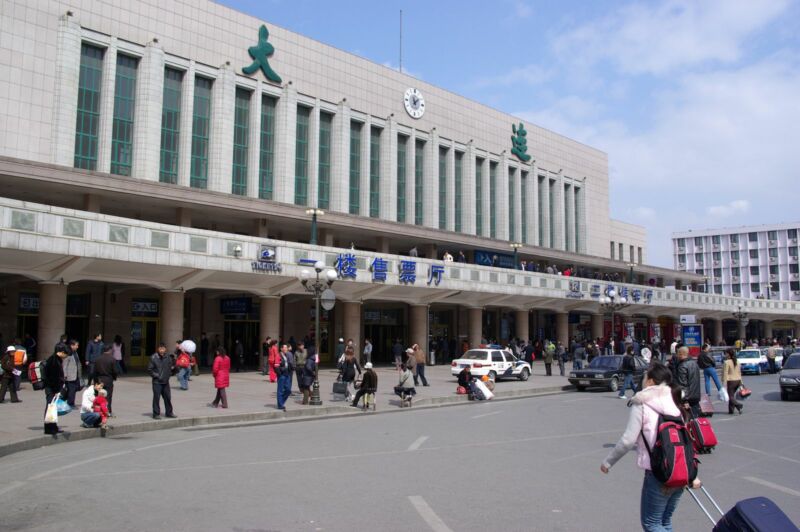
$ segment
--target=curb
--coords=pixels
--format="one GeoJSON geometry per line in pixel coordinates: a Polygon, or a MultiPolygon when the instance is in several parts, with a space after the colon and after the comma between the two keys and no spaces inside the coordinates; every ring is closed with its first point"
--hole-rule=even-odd
{"type": "MultiPolygon", "coordinates": [[[[345,405],[335,405],[282,412],[274,411],[244,413],[238,414],[200,416],[172,419],[153,420],[116,426],[110,432],[111,437],[118,435],[181,428],[192,430],[207,430],[215,428],[229,428],[308,421],[357,416],[406,412],[417,410],[461,405],[469,402],[464,394],[419,399],[412,408],[403,409],[399,407],[372,412],[364,412],[345,405]]],[[[58,436],[43,435],[6,444],[0,445],[0,458],[16,453],[65,442],[86,440],[100,437],[99,430],[87,430],[65,432],[58,436]]],[[[574,390],[574,386],[567,385],[531,390],[517,390],[498,392],[493,400],[500,401],[521,399],[558,394],[574,390]]]]}

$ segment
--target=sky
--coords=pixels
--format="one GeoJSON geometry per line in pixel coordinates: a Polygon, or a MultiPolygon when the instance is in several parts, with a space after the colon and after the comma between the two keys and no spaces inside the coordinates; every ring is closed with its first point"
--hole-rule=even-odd
{"type": "Polygon", "coordinates": [[[392,68],[399,65],[399,11],[403,11],[403,70],[421,79],[605,151],[609,158],[611,217],[647,227],[649,264],[672,267],[672,231],[800,221],[800,0],[656,0],[647,2],[496,0],[337,0],[220,0],[224,4],[264,20],[392,68]]]}

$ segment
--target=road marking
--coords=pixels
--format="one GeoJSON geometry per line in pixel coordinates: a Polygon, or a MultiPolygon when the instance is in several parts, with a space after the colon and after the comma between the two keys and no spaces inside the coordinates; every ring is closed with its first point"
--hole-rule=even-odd
{"type": "Polygon", "coordinates": [[[421,446],[429,437],[427,436],[421,436],[410,445],[407,450],[410,451],[414,451],[418,450],[421,446]]]}
{"type": "Polygon", "coordinates": [[[131,452],[136,452],[148,450],[163,447],[181,444],[203,439],[214,437],[220,435],[216,433],[214,434],[206,435],[192,438],[174,441],[161,443],[143,447],[135,449],[131,452]]]}
{"type": "Polygon", "coordinates": [[[471,419],[477,419],[489,416],[492,416],[497,414],[501,412],[494,411],[492,412],[490,412],[477,415],[472,417],[471,419]]]}
{"type": "MultiPolygon", "coordinates": [[[[756,449],[746,447],[735,444],[727,443],[727,445],[736,448],[771,457],[787,461],[794,463],[800,464],[800,460],[793,459],[775,454],[766,452],[756,449]]],[[[796,447],[795,445],[791,448],[796,447]]]]}
{"type": "Polygon", "coordinates": [[[421,496],[409,496],[408,499],[422,518],[434,532],[453,532],[436,514],[421,496]]]}
{"type": "Polygon", "coordinates": [[[24,482],[18,481],[13,481],[8,485],[4,488],[0,489],[0,495],[2,495],[6,493],[14,490],[23,485],[24,485],[24,482]]]}
{"type": "Polygon", "coordinates": [[[780,491],[784,493],[800,497],[800,491],[795,490],[778,484],[773,483],[769,481],[754,477],[746,476],[742,478],[751,482],[780,491]]]}

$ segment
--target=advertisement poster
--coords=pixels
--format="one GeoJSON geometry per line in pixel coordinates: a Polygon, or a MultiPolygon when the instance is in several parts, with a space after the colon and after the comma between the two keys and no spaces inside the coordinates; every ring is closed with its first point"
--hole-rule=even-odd
{"type": "Polygon", "coordinates": [[[700,354],[703,341],[703,332],[702,325],[696,324],[698,325],[682,325],[682,341],[685,346],[689,348],[690,357],[691,356],[696,358],[700,354]]]}

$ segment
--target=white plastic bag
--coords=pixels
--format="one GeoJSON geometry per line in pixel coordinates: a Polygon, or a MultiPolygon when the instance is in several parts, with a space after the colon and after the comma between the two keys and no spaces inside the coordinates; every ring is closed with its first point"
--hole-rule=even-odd
{"type": "Polygon", "coordinates": [[[718,396],[720,401],[727,403],[729,402],[729,395],[726,388],[722,386],[719,390],[718,396]]]}
{"type": "Polygon", "coordinates": [[[58,397],[58,393],[55,398],[48,404],[45,415],[44,420],[46,424],[58,424],[58,411],[56,402],[58,397]]]}

